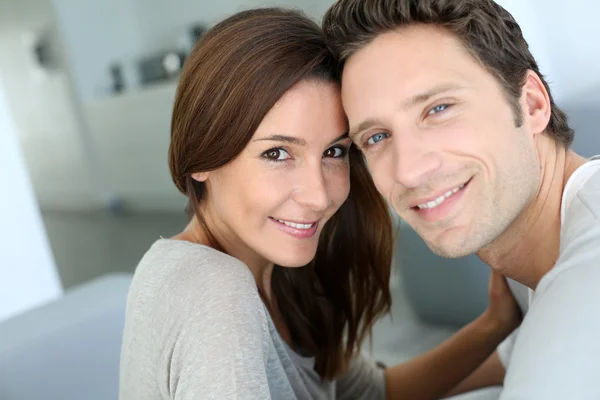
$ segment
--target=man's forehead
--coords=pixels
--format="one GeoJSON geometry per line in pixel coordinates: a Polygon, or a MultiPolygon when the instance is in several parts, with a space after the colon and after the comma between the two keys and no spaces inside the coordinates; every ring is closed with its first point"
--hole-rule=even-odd
{"type": "Polygon", "coordinates": [[[466,51],[463,52],[466,57],[445,59],[441,58],[425,60],[414,58],[406,61],[400,60],[385,60],[386,66],[380,66],[373,62],[365,60],[351,64],[344,71],[342,79],[342,97],[345,107],[358,100],[364,108],[365,102],[375,106],[377,98],[382,99],[393,96],[397,107],[408,107],[431,97],[435,94],[473,87],[476,81],[477,71],[489,74],[487,70],[466,51]]]}
{"type": "Polygon", "coordinates": [[[387,77],[394,77],[399,80],[404,79],[415,79],[424,74],[433,73],[445,73],[460,72],[467,64],[480,63],[456,36],[444,29],[426,25],[417,25],[387,32],[380,34],[349,57],[345,63],[342,77],[343,85],[352,85],[358,82],[363,83],[368,83],[369,77],[385,73],[387,77]],[[368,79],[359,79],[364,76],[368,79]]]}

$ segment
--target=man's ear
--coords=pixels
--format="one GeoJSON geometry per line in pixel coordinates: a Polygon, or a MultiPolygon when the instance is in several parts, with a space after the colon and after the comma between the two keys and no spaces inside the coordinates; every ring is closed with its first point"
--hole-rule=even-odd
{"type": "Polygon", "coordinates": [[[551,115],[551,107],[549,95],[539,76],[534,71],[530,70],[527,73],[525,84],[523,85],[521,99],[521,104],[523,116],[523,123],[533,135],[539,134],[545,131],[548,125],[551,115]]]}
{"type": "Polygon", "coordinates": [[[199,182],[205,182],[208,178],[208,172],[196,172],[191,175],[192,179],[193,179],[199,182]]]}

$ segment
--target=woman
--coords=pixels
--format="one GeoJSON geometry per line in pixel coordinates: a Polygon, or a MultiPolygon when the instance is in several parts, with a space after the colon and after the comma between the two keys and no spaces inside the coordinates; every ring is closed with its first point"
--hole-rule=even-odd
{"type": "Polygon", "coordinates": [[[272,8],[237,13],[210,30],[190,55],[180,79],[173,115],[169,161],[172,177],[178,189],[188,197],[191,222],[180,235],[156,242],[142,259],[136,271],[128,301],[121,366],[120,399],[380,399],[406,395],[409,399],[435,397],[446,392],[474,369],[518,323],[518,311],[502,280],[492,280],[492,301],[484,314],[445,344],[415,361],[383,371],[359,355],[359,349],[375,320],[389,310],[391,300],[388,285],[392,254],[393,234],[389,210],[372,183],[360,152],[350,142],[335,73],[335,63],[316,24],[297,13],[272,8]]]}

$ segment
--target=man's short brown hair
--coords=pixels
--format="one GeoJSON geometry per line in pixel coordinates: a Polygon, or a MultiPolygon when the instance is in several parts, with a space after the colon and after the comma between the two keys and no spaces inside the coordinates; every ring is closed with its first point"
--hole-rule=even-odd
{"type": "Polygon", "coordinates": [[[557,142],[567,147],[572,143],[574,132],[569,125],[567,115],[555,104],[549,87],[528,47],[519,26],[510,13],[492,0],[338,0],[326,13],[323,20],[323,28],[332,49],[340,61],[340,69],[350,56],[373,40],[382,33],[412,25],[423,24],[439,26],[457,37],[474,58],[482,64],[500,83],[514,112],[517,126],[521,125],[521,111],[519,100],[529,69],[539,76],[549,95],[551,106],[551,117],[546,130],[557,142]]]}

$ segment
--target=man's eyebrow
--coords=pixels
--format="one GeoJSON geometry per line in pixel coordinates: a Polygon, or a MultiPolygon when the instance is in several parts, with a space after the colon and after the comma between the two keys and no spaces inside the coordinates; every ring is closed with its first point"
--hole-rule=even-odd
{"type": "Polygon", "coordinates": [[[433,87],[421,93],[417,94],[413,96],[401,106],[404,109],[410,108],[425,102],[435,96],[445,92],[449,92],[464,89],[464,87],[454,83],[445,83],[433,87]]]}
{"type": "Polygon", "coordinates": [[[276,134],[263,138],[255,139],[252,141],[273,141],[284,142],[292,144],[294,144],[302,146],[306,146],[307,143],[304,139],[295,137],[277,134],[276,134]]]}
{"type": "MultiPolygon", "coordinates": [[[[433,97],[442,93],[455,91],[464,89],[464,87],[453,83],[445,83],[433,87],[421,93],[415,95],[401,105],[402,109],[407,109],[423,103],[427,101],[433,97]]],[[[369,118],[362,122],[357,126],[351,129],[349,133],[350,138],[354,138],[359,133],[377,125],[382,125],[380,120],[373,118],[369,118]]]]}
{"type": "Polygon", "coordinates": [[[351,129],[349,133],[349,137],[352,138],[361,132],[367,130],[373,126],[379,125],[381,124],[379,120],[370,118],[362,122],[356,127],[351,129]]]}

